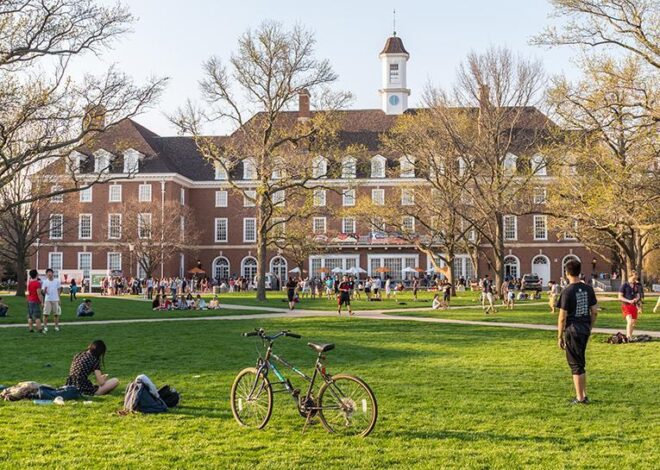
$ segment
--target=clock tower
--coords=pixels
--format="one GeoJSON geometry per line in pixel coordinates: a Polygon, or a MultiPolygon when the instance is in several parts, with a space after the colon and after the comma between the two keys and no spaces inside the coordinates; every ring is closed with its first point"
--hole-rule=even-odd
{"type": "Polygon", "coordinates": [[[406,88],[406,82],[407,76],[406,69],[406,65],[409,58],[409,54],[404,47],[402,40],[394,32],[392,36],[388,38],[384,47],[379,56],[381,62],[382,76],[382,87],[379,92],[381,96],[381,108],[387,114],[402,114],[408,107],[408,97],[410,94],[410,89],[406,88]]]}

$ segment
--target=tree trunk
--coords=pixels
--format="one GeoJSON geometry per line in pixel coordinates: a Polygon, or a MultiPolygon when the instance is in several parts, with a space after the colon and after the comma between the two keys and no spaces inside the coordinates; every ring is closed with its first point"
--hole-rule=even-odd
{"type": "Polygon", "coordinates": [[[257,236],[257,286],[256,299],[259,301],[266,301],[266,278],[265,276],[267,268],[267,235],[260,227],[257,236]]]}
{"type": "Polygon", "coordinates": [[[15,264],[17,280],[17,284],[16,297],[25,297],[26,287],[26,261],[23,256],[19,256],[19,257],[15,264]]]}
{"type": "Polygon", "coordinates": [[[446,261],[448,269],[447,281],[451,284],[451,295],[455,297],[456,293],[454,279],[454,273],[453,271],[455,255],[453,250],[448,249],[447,254],[446,261]]]}
{"type": "MultiPolygon", "coordinates": [[[[504,252],[505,248],[504,245],[504,238],[502,218],[501,216],[497,215],[496,219],[497,223],[496,230],[496,239],[495,244],[493,247],[493,260],[495,264],[494,268],[495,270],[495,285],[498,292],[504,280],[504,252]]],[[[520,275],[523,273],[517,273],[520,275]]]]}

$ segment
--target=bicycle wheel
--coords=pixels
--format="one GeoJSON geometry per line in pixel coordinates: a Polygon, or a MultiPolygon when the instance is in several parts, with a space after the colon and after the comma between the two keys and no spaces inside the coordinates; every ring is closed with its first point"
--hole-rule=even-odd
{"type": "Polygon", "coordinates": [[[266,426],[270,418],[272,412],[273,400],[272,388],[267,378],[261,374],[257,376],[258,372],[256,368],[246,368],[241,371],[235,379],[231,389],[231,407],[233,415],[236,420],[240,425],[260,429],[266,426]]]}
{"type": "Polygon", "coordinates": [[[319,392],[318,402],[319,406],[319,417],[324,427],[330,432],[347,436],[355,436],[366,437],[373,429],[377,419],[377,404],[375,396],[367,384],[358,377],[340,374],[332,377],[332,381],[324,383],[319,392]]]}

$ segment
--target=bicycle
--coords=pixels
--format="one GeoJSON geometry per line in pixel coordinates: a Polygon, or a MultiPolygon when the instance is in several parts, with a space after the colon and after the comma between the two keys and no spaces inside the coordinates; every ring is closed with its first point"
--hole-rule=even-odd
{"type": "Polygon", "coordinates": [[[327,373],[325,365],[326,353],[335,348],[333,343],[324,344],[308,343],[309,347],[318,353],[314,367],[314,371],[311,378],[284,359],[273,353],[273,342],[282,336],[300,339],[301,335],[285,330],[269,337],[262,328],[250,332],[242,334],[246,337],[258,336],[266,350],[264,357],[259,354],[256,366],[243,369],[236,377],[231,388],[231,407],[234,418],[240,425],[262,429],[266,426],[272,414],[274,393],[289,393],[293,399],[300,415],[306,419],[303,432],[317,414],[325,430],[329,432],[349,436],[366,437],[373,429],[377,419],[377,404],[375,396],[369,386],[360,377],[344,374],[332,375],[327,373]],[[279,363],[290,369],[309,383],[306,392],[303,396],[277,368],[274,361],[279,363]],[[314,394],[316,381],[320,377],[323,381],[315,398],[314,394]],[[272,383],[267,375],[272,371],[278,380],[272,383]],[[281,387],[273,391],[273,386],[281,387]]]}

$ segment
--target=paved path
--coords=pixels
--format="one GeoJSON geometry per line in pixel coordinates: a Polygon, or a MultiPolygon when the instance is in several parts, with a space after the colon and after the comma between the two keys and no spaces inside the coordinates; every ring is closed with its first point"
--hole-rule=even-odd
{"type": "MultiPolygon", "coordinates": [[[[258,307],[227,305],[222,307],[227,309],[268,311],[272,313],[261,313],[238,315],[187,317],[159,318],[83,321],[62,322],[63,327],[76,326],[104,325],[123,324],[176,322],[205,321],[261,320],[279,318],[337,317],[337,313],[329,311],[306,310],[302,309],[291,312],[290,310],[264,307],[258,307]]],[[[557,331],[554,325],[480,321],[397,315],[387,315],[382,312],[391,310],[360,311],[354,318],[375,320],[402,321],[412,321],[426,323],[453,324],[473,326],[526,329],[550,331],[557,331]]],[[[594,328],[594,333],[613,334],[620,330],[608,328],[594,328]]],[[[660,331],[649,331],[637,330],[636,334],[645,334],[660,339],[660,331]]],[[[0,324],[0,328],[25,328],[25,324],[0,324]]],[[[452,307],[452,309],[469,308],[475,308],[472,306],[452,307]]],[[[412,310],[428,310],[428,308],[421,308],[412,310]]]]}

